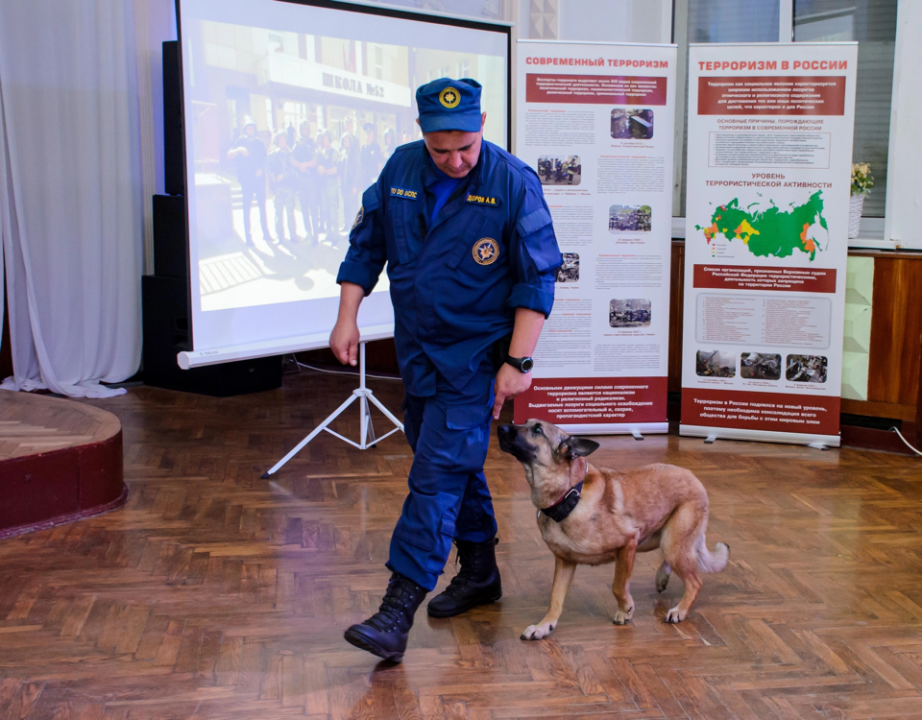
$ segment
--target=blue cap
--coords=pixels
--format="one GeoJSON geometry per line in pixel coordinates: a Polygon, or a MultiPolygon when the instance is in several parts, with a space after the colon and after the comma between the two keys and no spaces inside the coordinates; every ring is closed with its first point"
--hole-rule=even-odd
{"type": "Polygon", "coordinates": [[[469,132],[481,131],[482,124],[480,106],[481,86],[477,81],[468,78],[457,80],[446,78],[440,78],[419,87],[416,94],[421,130],[425,133],[454,130],[469,132]]]}

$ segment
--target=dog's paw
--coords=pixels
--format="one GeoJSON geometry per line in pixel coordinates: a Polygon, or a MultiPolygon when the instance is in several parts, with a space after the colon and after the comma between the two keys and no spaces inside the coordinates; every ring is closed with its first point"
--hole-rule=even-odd
{"type": "Polygon", "coordinates": [[[679,607],[677,606],[670,609],[667,613],[664,620],[667,623],[678,623],[684,620],[686,616],[686,614],[680,611],[679,607]]]}
{"type": "Polygon", "coordinates": [[[556,626],[549,623],[541,623],[543,624],[532,625],[527,628],[526,629],[521,636],[521,639],[530,641],[539,640],[549,636],[556,626]]]}
{"type": "Polygon", "coordinates": [[[633,606],[627,611],[622,611],[620,608],[615,611],[613,619],[613,623],[617,625],[624,625],[631,622],[634,610],[633,606]]]}

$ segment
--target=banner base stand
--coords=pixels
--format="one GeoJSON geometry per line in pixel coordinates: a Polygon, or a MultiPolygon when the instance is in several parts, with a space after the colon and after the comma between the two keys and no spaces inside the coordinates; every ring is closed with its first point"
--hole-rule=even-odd
{"type": "Polygon", "coordinates": [[[655,423],[615,424],[560,424],[559,427],[567,433],[575,435],[611,435],[618,434],[633,435],[636,440],[644,440],[643,435],[650,434],[668,434],[669,422],[655,423]]]}
{"type": "Polygon", "coordinates": [[[717,439],[717,435],[708,435],[705,440],[705,444],[711,444],[715,443],[717,439]]]}
{"type": "Polygon", "coordinates": [[[704,437],[706,443],[711,443],[718,439],[725,440],[735,440],[767,442],[804,445],[820,449],[839,448],[841,438],[837,435],[818,435],[772,431],[763,431],[734,428],[717,428],[706,426],[697,426],[682,424],[679,430],[680,436],[695,437],[704,437]]]}

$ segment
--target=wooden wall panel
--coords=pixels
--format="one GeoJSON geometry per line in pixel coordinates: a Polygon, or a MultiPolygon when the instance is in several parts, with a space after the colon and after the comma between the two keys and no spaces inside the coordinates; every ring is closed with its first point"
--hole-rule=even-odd
{"type": "Polygon", "coordinates": [[[889,404],[910,408],[917,406],[919,393],[920,355],[922,348],[922,257],[908,254],[890,256],[875,255],[869,382],[868,387],[868,402],[889,404]]]}
{"type": "Polygon", "coordinates": [[[673,241],[672,248],[670,288],[670,321],[668,375],[668,392],[681,392],[681,375],[683,332],[684,290],[684,241],[673,241]]]}
{"type": "MultiPolygon", "coordinates": [[[[885,417],[911,422],[917,418],[922,390],[920,360],[922,356],[922,255],[910,253],[885,253],[869,251],[856,251],[849,255],[867,255],[875,257],[875,268],[868,401],[843,400],[843,412],[874,417],[885,417]]],[[[684,304],[684,241],[674,241],[672,246],[669,308],[670,316],[668,374],[668,388],[670,392],[681,392],[682,333],[684,304]]],[[[368,344],[367,354],[369,370],[397,374],[398,370],[393,340],[386,340],[368,344]]],[[[329,349],[302,354],[310,361],[331,364],[335,362],[329,349]]]]}
{"type": "MultiPolygon", "coordinates": [[[[843,412],[874,417],[884,417],[913,422],[919,415],[922,392],[920,359],[922,355],[922,255],[911,253],[887,253],[858,251],[849,254],[874,256],[875,260],[868,401],[843,400],[843,412]]],[[[670,315],[669,392],[681,392],[681,364],[684,287],[684,242],[674,241],[672,253],[670,315]]],[[[922,427],[922,417],[917,421],[922,427]]]]}
{"type": "MultiPolygon", "coordinates": [[[[668,371],[669,384],[668,388],[670,392],[681,392],[682,318],[684,307],[684,241],[673,241],[671,253],[670,302],[669,306],[670,318],[668,371]]],[[[370,372],[399,373],[395,347],[392,339],[369,343],[366,352],[367,365],[370,372]]],[[[299,354],[303,361],[313,364],[333,365],[338,363],[330,350],[326,349],[299,354]]]]}

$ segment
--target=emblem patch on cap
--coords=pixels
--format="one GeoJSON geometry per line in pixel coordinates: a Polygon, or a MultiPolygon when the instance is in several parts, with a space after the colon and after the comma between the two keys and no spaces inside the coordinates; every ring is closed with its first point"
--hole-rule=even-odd
{"type": "Polygon", "coordinates": [[[486,266],[491,264],[496,261],[499,256],[500,249],[498,244],[493,238],[482,238],[474,244],[472,251],[474,260],[480,265],[486,266]]]}
{"type": "Polygon", "coordinates": [[[454,109],[460,104],[461,98],[459,91],[451,87],[445,87],[439,95],[439,100],[442,105],[443,106],[448,109],[454,109]]]}
{"type": "Polygon", "coordinates": [[[352,229],[354,229],[359,226],[362,222],[364,218],[364,206],[360,206],[360,208],[356,216],[353,224],[352,229]]]}

